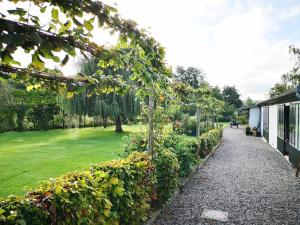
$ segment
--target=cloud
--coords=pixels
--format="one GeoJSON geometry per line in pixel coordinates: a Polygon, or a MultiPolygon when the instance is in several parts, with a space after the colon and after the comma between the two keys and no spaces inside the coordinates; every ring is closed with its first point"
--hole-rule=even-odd
{"type": "Polygon", "coordinates": [[[249,96],[255,99],[265,99],[267,91],[280,79],[281,74],[289,70],[292,65],[288,51],[288,46],[294,43],[290,39],[277,37],[283,26],[282,22],[297,17],[300,12],[299,5],[287,7],[283,9],[277,6],[254,1],[229,1],[225,0],[215,1],[205,0],[201,1],[193,0],[186,1],[154,0],[150,1],[132,0],[118,2],[119,12],[126,17],[134,18],[143,27],[151,27],[151,34],[166,47],[167,59],[168,63],[174,67],[178,65],[199,67],[206,71],[208,79],[212,84],[221,86],[228,85],[235,85],[240,91],[244,99],[249,96]]]}
{"type": "MultiPolygon", "coordinates": [[[[167,62],[174,68],[178,65],[199,67],[206,72],[208,81],[214,85],[222,86],[227,85],[236,85],[244,99],[249,96],[254,99],[264,99],[269,89],[280,80],[280,76],[291,68],[293,62],[288,52],[288,45],[300,43],[299,34],[294,27],[299,26],[300,10],[300,3],[292,0],[287,3],[285,0],[272,1],[254,0],[245,0],[241,1],[233,0],[189,0],[185,1],[173,0],[154,0],[150,1],[142,0],[118,1],[117,9],[124,18],[131,18],[138,22],[141,28],[148,28],[153,37],[161,43],[166,49],[167,62]]],[[[110,37],[106,31],[94,31],[94,40],[98,43],[116,43],[116,37],[110,37]]],[[[79,70],[73,65],[79,62],[77,58],[72,58],[68,64],[62,69],[65,74],[72,74],[79,70]]],[[[108,4],[113,4],[115,0],[106,0],[108,4]]],[[[7,1],[2,3],[7,8],[7,1]]]]}

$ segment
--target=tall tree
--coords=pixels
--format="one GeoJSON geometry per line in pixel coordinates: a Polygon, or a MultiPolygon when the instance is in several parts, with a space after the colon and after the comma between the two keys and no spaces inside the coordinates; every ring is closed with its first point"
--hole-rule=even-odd
{"type": "Polygon", "coordinates": [[[217,86],[213,87],[211,91],[212,91],[212,97],[213,97],[219,100],[224,100],[221,89],[217,86]]]}
{"type": "Polygon", "coordinates": [[[246,106],[250,107],[255,105],[256,104],[255,101],[253,101],[250,97],[246,97],[248,98],[244,101],[244,106],[246,106]]]}
{"type": "Polygon", "coordinates": [[[287,82],[284,82],[280,83],[276,83],[269,91],[269,97],[271,98],[282,94],[293,89],[293,86],[286,83],[287,82]]]}
{"type": "Polygon", "coordinates": [[[235,87],[236,86],[225,86],[222,93],[223,97],[225,102],[236,107],[237,108],[241,107],[242,105],[243,104],[241,98],[240,100],[240,95],[235,87]]]}
{"type": "Polygon", "coordinates": [[[184,67],[180,66],[179,65],[176,69],[176,73],[174,75],[175,79],[182,82],[186,83],[190,85],[194,88],[198,88],[202,85],[207,83],[205,80],[206,75],[205,75],[204,71],[198,68],[194,67],[189,67],[185,69],[184,67]]]}

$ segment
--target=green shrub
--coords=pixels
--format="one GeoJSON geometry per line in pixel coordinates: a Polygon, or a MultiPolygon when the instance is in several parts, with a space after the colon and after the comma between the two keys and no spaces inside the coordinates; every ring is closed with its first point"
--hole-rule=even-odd
{"type": "Polygon", "coordinates": [[[169,149],[175,153],[178,160],[180,166],[179,175],[180,178],[184,178],[188,176],[192,171],[193,166],[196,164],[196,159],[197,157],[196,150],[192,144],[191,146],[189,141],[184,140],[183,135],[176,134],[175,132],[174,132],[165,137],[164,142],[164,147],[168,149],[169,149]]]}
{"type": "Polygon", "coordinates": [[[157,192],[158,198],[161,203],[163,203],[169,199],[178,185],[179,179],[178,181],[179,165],[178,160],[175,153],[167,149],[161,149],[163,150],[159,150],[154,159],[154,163],[156,170],[157,187],[157,192]]]}
{"type": "Polygon", "coordinates": [[[101,164],[93,166],[90,170],[82,172],[74,172],[58,178],[53,181],[48,181],[43,183],[37,188],[29,192],[27,196],[23,199],[19,199],[12,197],[1,201],[0,206],[0,222],[6,224],[58,224],[62,225],[73,224],[139,224],[145,219],[154,187],[154,168],[147,153],[136,153],[125,159],[111,162],[106,164],[101,164]]]}
{"type": "Polygon", "coordinates": [[[244,125],[248,123],[248,119],[247,116],[243,115],[239,115],[241,116],[236,116],[236,120],[240,123],[238,124],[244,125]]]}
{"type": "Polygon", "coordinates": [[[139,152],[143,152],[147,150],[147,137],[146,133],[142,132],[137,132],[139,133],[132,134],[123,138],[124,142],[122,156],[126,157],[127,156],[136,151],[139,152]]]}
{"type": "Polygon", "coordinates": [[[164,137],[164,141],[163,146],[166,148],[175,148],[178,144],[179,143],[183,141],[183,135],[180,135],[175,132],[173,132],[164,137]]]}
{"type": "Polygon", "coordinates": [[[211,130],[206,133],[203,133],[198,139],[200,147],[200,155],[204,156],[208,155],[213,148],[217,145],[222,138],[223,133],[223,129],[221,128],[216,128],[211,130]]]}

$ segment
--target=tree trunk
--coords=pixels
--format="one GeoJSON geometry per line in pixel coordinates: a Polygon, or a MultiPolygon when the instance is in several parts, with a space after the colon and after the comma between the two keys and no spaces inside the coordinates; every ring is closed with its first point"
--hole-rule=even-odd
{"type": "Polygon", "coordinates": [[[104,117],[103,120],[103,125],[105,129],[107,126],[107,117],[104,117]]]}
{"type": "Polygon", "coordinates": [[[122,132],[123,132],[122,127],[122,123],[120,115],[119,114],[116,118],[115,122],[116,124],[115,132],[119,133],[122,132]]]}
{"type": "Polygon", "coordinates": [[[153,159],[153,146],[154,142],[153,138],[154,140],[153,133],[153,120],[154,104],[154,100],[152,96],[149,96],[149,100],[148,117],[148,128],[149,132],[148,139],[148,151],[151,152],[152,157],[153,159]]]}
{"type": "Polygon", "coordinates": [[[219,126],[218,115],[216,118],[216,127],[219,128],[219,126]]]}

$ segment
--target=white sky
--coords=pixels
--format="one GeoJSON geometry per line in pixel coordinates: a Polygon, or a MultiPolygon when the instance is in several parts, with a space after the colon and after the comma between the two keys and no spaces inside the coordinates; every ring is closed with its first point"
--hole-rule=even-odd
{"type": "MultiPolygon", "coordinates": [[[[213,85],[217,85],[221,87],[225,85],[236,85],[244,100],[248,96],[256,100],[264,99],[268,90],[279,80],[281,75],[292,67],[292,60],[288,52],[288,46],[292,44],[299,46],[300,40],[299,20],[300,16],[300,0],[187,0],[183,1],[175,0],[121,0],[116,3],[122,17],[133,19],[143,28],[148,28],[153,37],[161,43],[166,49],[167,62],[174,68],[178,65],[199,67],[206,72],[208,81],[213,85]]],[[[76,60],[72,59],[63,69],[63,73],[70,74],[74,73],[76,60]]],[[[105,32],[95,32],[94,39],[103,41],[112,40],[105,32]]],[[[0,4],[0,8],[4,9],[14,8],[15,5],[4,2],[0,4]]],[[[108,4],[113,4],[117,1],[105,0],[108,4]]]]}
{"type": "Polygon", "coordinates": [[[134,19],[142,27],[150,28],[150,32],[166,49],[168,63],[174,68],[178,65],[187,66],[195,66],[201,68],[206,72],[208,81],[212,84],[221,86],[228,85],[235,85],[241,93],[243,99],[249,96],[258,100],[266,98],[266,93],[279,79],[282,74],[290,69],[292,65],[292,61],[288,51],[288,46],[299,42],[300,37],[298,32],[294,32],[293,25],[300,25],[295,20],[299,21],[300,9],[300,1],[282,0],[265,1],[245,0],[236,1],[228,0],[153,0],[149,1],[143,0],[121,0],[116,4],[122,17],[134,19]]]}

